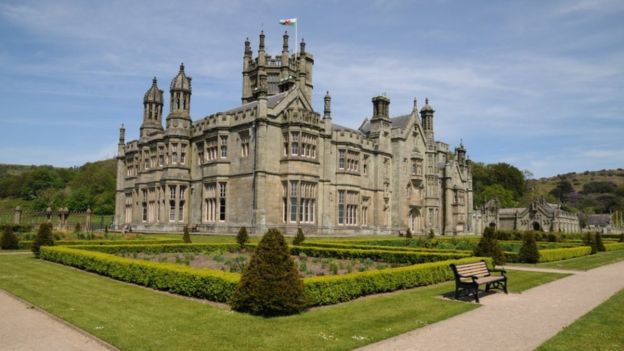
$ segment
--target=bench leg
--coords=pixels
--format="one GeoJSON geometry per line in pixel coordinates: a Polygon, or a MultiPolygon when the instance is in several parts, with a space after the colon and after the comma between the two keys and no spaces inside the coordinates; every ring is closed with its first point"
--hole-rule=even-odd
{"type": "Polygon", "coordinates": [[[507,281],[505,278],[503,285],[505,294],[508,294],[507,285],[507,281]]]}
{"type": "Polygon", "coordinates": [[[479,295],[478,297],[479,290],[477,285],[474,289],[474,291],[476,303],[479,303],[479,295]]]}
{"type": "Polygon", "coordinates": [[[490,289],[490,283],[487,283],[485,288],[485,292],[488,292],[490,289]]]}

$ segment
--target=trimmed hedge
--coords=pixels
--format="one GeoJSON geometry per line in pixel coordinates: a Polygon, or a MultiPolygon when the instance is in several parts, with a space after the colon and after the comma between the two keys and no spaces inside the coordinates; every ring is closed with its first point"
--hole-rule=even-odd
{"type": "Polygon", "coordinates": [[[539,263],[557,261],[578,257],[590,255],[591,251],[591,247],[587,246],[581,246],[579,247],[570,248],[552,249],[545,249],[539,251],[540,255],[539,263]]]}
{"type": "Polygon", "coordinates": [[[402,263],[413,264],[463,258],[471,256],[469,253],[417,252],[407,252],[387,250],[340,249],[336,248],[326,248],[307,246],[293,246],[289,249],[294,256],[304,252],[307,256],[345,259],[364,259],[368,258],[373,260],[377,260],[389,263],[402,263]]]}
{"type": "Polygon", "coordinates": [[[473,251],[469,250],[443,249],[425,248],[406,246],[401,247],[397,246],[368,245],[364,244],[355,244],[335,242],[326,242],[311,241],[302,243],[302,244],[298,246],[312,247],[336,248],[347,249],[355,249],[378,250],[396,251],[413,252],[438,253],[462,253],[469,254],[473,251]]]}
{"type": "MultiPolygon", "coordinates": [[[[157,239],[144,240],[138,239],[140,240],[63,240],[55,241],[55,245],[60,246],[89,245],[135,245],[158,244],[176,243],[180,243],[183,241],[179,239],[157,239]]],[[[31,240],[25,240],[19,242],[19,249],[30,249],[32,245],[33,241],[31,240]]]]}
{"type": "MultiPolygon", "coordinates": [[[[449,267],[450,263],[464,263],[477,262],[485,258],[471,257],[458,260],[450,260],[420,264],[410,266],[346,274],[333,276],[315,277],[304,279],[305,291],[311,305],[328,305],[347,301],[367,295],[429,285],[453,279],[453,273],[449,267]]],[[[491,258],[484,259],[491,265],[491,258]]]]}
{"type": "Polygon", "coordinates": [[[240,278],[239,274],[206,269],[198,269],[182,265],[165,263],[159,263],[135,259],[124,258],[105,253],[89,251],[72,247],[49,247],[43,246],[41,250],[40,258],[47,260],[71,266],[110,277],[118,280],[141,285],[182,295],[204,298],[213,301],[226,302],[235,289],[240,278]]]}
{"type": "MultiPolygon", "coordinates": [[[[94,245],[92,246],[66,246],[42,247],[41,258],[107,276],[119,280],[169,292],[221,302],[226,302],[233,293],[240,279],[240,274],[207,269],[199,269],[177,264],[152,262],[144,260],[126,258],[103,252],[96,252],[88,250],[106,251],[119,253],[123,250],[122,245],[94,245]]],[[[419,264],[409,266],[331,276],[304,278],[305,292],[309,302],[308,306],[335,304],[366,295],[428,285],[453,279],[449,264],[454,262],[459,263],[475,262],[484,258],[469,257],[456,260],[449,260],[419,264]]],[[[180,249],[204,251],[208,249],[218,249],[238,246],[234,244],[182,244],[180,245],[159,245],[165,247],[158,252],[169,252],[180,249]]],[[[148,245],[142,246],[132,245],[125,248],[130,250],[141,249],[157,250],[148,245]]],[[[334,254],[340,251],[357,251],[355,250],[333,250],[334,254]]],[[[392,255],[410,253],[388,252],[392,255]]],[[[486,259],[490,264],[492,260],[486,259]]]]}
{"type": "Polygon", "coordinates": [[[220,250],[225,251],[239,248],[238,244],[233,243],[215,244],[211,243],[207,244],[188,244],[181,243],[177,244],[170,244],[122,245],[87,245],[75,246],[75,248],[91,251],[101,252],[115,255],[133,253],[143,253],[154,254],[167,253],[198,252],[215,251],[220,250]]]}
{"type": "Polygon", "coordinates": [[[624,249],[624,243],[606,243],[604,244],[606,251],[612,251],[624,249]]]}

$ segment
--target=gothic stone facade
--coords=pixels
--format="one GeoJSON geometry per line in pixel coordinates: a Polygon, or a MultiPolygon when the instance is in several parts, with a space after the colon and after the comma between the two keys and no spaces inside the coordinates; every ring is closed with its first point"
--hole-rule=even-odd
{"type": "Polygon", "coordinates": [[[529,207],[523,208],[500,208],[500,204],[497,200],[493,199],[487,202],[484,207],[483,219],[485,225],[493,225],[500,229],[526,231],[531,230],[550,232],[559,232],[576,233],[580,232],[580,225],[578,215],[562,210],[560,205],[549,203],[542,198],[531,203],[529,207]]]}
{"type": "Polygon", "coordinates": [[[164,99],[155,79],[144,97],[144,114],[139,139],[126,143],[123,125],[119,137],[115,225],[119,228],[130,226],[133,230],[156,231],[179,231],[186,225],[200,232],[217,233],[234,233],[243,225],[255,233],[262,233],[271,226],[292,234],[300,227],[307,233],[334,235],[369,234],[394,234],[409,229],[416,234],[435,233],[458,234],[472,232],[472,176],[464,147],[460,146],[451,152],[448,145],[434,139],[434,110],[427,102],[418,112],[415,101],[411,113],[391,118],[389,112],[390,100],[384,96],[372,97],[372,116],[364,121],[359,129],[352,129],[332,123],[331,96],[325,95],[322,116],[312,106],[312,71],[314,60],[302,40],[298,54],[290,54],[286,33],[281,55],[270,56],[265,53],[264,36],[261,32],[257,57],[253,57],[249,40],[244,43],[242,104],[238,107],[193,121],[190,114],[192,86],[183,64],[170,84],[169,112],[164,129],[162,123],[164,99]]]}

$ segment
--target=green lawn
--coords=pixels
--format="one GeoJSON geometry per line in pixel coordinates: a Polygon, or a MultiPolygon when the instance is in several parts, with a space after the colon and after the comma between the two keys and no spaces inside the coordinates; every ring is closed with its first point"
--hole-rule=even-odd
{"type": "Polygon", "coordinates": [[[622,290],[599,306],[556,335],[538,348],[541,351],[574,350],[624,350],[624,290],[622,290]]]}
{"type": "MultiPolygon", "coordinates": [[[[221,307],[157,292],[60,265],[35,259],[30,255],[0,254],[0,287],[52,313],[124,350],[157,350],[174,348],[185,350],[302,349],[347,350],[396,335],[477,308],[476,304],[439,299],[439,295],[453,291],[453,283],[446,283],[361,299],[337,305],[319,308],[294,316],[267,319],[230,311],[227,307],[221,307]]],[[[509,272],[510,290],[520,291],[547,281],[559,278],[564,275],[524,272],[509,272]]]]}
{"type": "Polygon", "coordinates": [[[535,264],[536,265],[526,264],[520,264],[523,266],[527,266],[543,268],[568,269],[571,270],[589,270],[597,267],[614,263],[619,261],[624,260],[624,250],[614,250],[616,251],[600,252],[594,255],[585,256],[559,261],[535,264]]]}

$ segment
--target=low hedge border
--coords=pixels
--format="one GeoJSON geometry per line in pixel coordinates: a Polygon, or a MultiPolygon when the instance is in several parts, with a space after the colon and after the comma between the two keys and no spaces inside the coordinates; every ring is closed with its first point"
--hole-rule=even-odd
{"type": "MultiPolygon", "coordinates": [[[[135,245],[158,244],[176,243],[180,243],[183,241],[180,239],[155,239],[143,240],[139,239],[133,240],[124,240],[118,239],[120,240],[59,240],[55,241],[55,246],[64,246],[87,245],[135,245]]],[[[30,249],[32,245],[33,241],[31,240],[24,240],[19,242],[19,249],[30,249]]]]}
{"type": "Polygon", "coordinates": [[[606,251],[612,251],[624,249],[624,243],[606,243],[604,244],[606,251]]]}
{"type": "Polygon", "coordinates": [[[472,255],[469,253],[413,252],[409,252],[386,250],[343,249],[307,246],[293,246],[289,249],[294,256],[304,252],[307,256],[318,257],[344,259],[364,259],[368,258],[381,261],[388,263],[403,263],[412,264],[439,261],[444,260],[465,258],[472,255]]]}
{"type": "Polygon", "coordinates": [[[580,247],[567,248],[553,249],[549,249],[539,250],[540,257],[539,259],[539,263],[543,263],[548,262],[564,260],[577,257],[586,256],[591,254],[591,247],[587,246],[578,246],[580,247]]]}
{"type": "Polygon", "coordinates": [[[419,264],[403,267],[393,268],[332,276],[304,278],[305,291],[311,305],[326,305],[344,302],[367,295],[429,285],[454,279],[449,264],[454,263],[467,263],[485,260],[491,265],[491,258],[470,257],[457,260],[449,260],[419,264]]]}
{"type": "MultiPolygon", "coordinates": [[[[219,302],[227,302],[240,280],[240,274],[207,269],[198,269],[177,264],[151,262],[144,260],[126,258],[103,252],[89,251],[90,250],[117,250],[114,245],[89,247],[45,246],[41,248],[40,258],[107,276],[118,280],[141,285],[182,295],[196,297],[219,302]]],[[[419,264],[409,266],[331,276],[304,278],[304,286],[308,301],[308,306],[325,305],[348,301],[358,297],[372,294],[428,285],[453,279],[449,264],[454,262],[459,263],[475,262],[484,258],[468,257],[457,260],[449,260],[419,264]]],[[[186,246],[204,249],[208,247],[222,247],[223,245],[207,245],[198,244],[186,246]]],[[[175,244],[167,247],[172,249],[175,244]]],[[[491,263],[491,259],[486,258],[487,261],[491,263]]]]}
{"type": "Polygon", "coordinates": [[[179,253],[215,251],[220,250],[224,251],[239,247],[238,245],[233,243],[217,243],[195,244],[174,243],[172,244],[161,244],[129,245],[87,245],[73,246],[76,248],[84,250],[101,252],[116,255],[120,254],[137,253],[159,254],[162,253],[179,253]]]}
{"type": "Polygon", "coordinates": [[[206,269],[199,269],[177,264],[159,263],[136,259],[125,258],[106,253],[90,251],[74,247],[52,246],[42,246],[40,257],[46,260],[71,266],[127,282],[141,285],[182,295],[196,297],[219,302],[226,302],[235,289],[240,278],[239,274],[206,269]]]}
{"type": "Polygon", "coordinates": [[[403,247],[395,246],[368,245],[364,244],[355,244],[335,242],[306,241],[298,246],[331,248],[354,249],[383,250],[392,251],[418,252],[433,253],[463,253],[470,254],[473,250],[440,249],[430,248],[424,248],[407,246],[403,247]]]}

